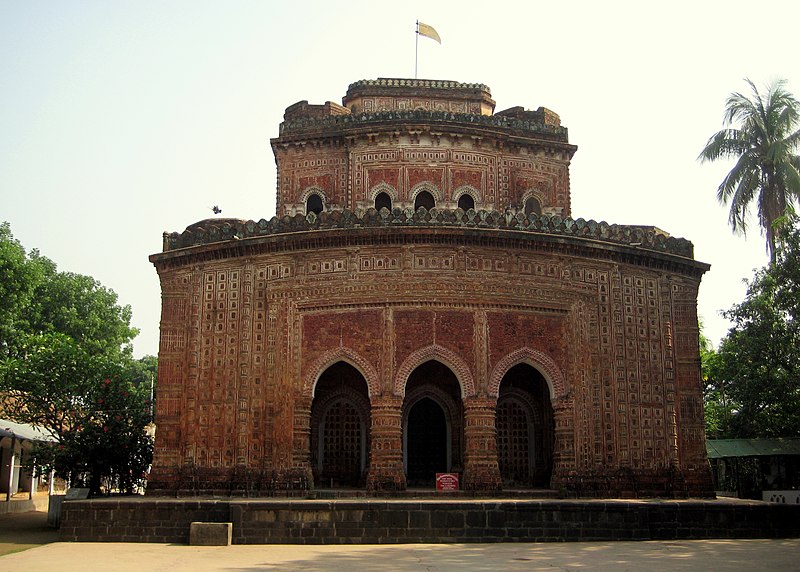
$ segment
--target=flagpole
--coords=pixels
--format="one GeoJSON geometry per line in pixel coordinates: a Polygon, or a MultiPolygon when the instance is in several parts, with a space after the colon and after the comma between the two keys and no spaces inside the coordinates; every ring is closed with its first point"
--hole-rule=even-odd
{"type": "Polygon", "coordinates": [[[414,79],[417,79],[418,61],[418,50],[419,28],[419,22],[417,19],[416,23],[415,40],[415,70],[414,79]]]}

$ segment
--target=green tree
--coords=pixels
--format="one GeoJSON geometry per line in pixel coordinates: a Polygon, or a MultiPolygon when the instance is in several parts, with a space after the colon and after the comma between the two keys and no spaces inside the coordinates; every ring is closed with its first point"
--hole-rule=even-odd
{"type": "Polygon", "coordinates": [[[766,238],[770,261],[775,262],[776,240],[773,222],[792,206],[800,194],[800,158],[796,153],[800,137],[800,103],[785,88],[786,80],[779,80],[768,86],[766,94],[761,94],[751,80],[746,80],[752,91],[752,98],[737,92],[728,96],[724,117],[724,128],[710,138],[698,158],[701,162],[735,158],[736,163],[718,187],[717,198],[723,204],[730,204],[729,221],[734,231],[745,232],[749,207],[755,201],[759,225],[766,238]]]}
{"type": "Polygon", "coordinates": [[[128,492],[139,485],[152,456],[152,440],[145,432],[146,425],[151,422],[152,405],[149,401],[155,377],[156,359],[152,355],[134,361],[130,342],[138,332],[130,326],[131,310],[129,306],[119,306],[116,294],[90,277],[58,271],[55,264],[34,250],[27,254],[6,223],[0,229],[0,415],[50,430],[59,439],[56,445],[39,445],[35,453],[39,467],[51,468],[74,482],[85,482],[96,494],[102,482],[128,492]]]}
{"type": "Polygon", "coordinates": [[[723,314],[734,323],[709,365],[709,380],[706,384],[707,415],[718,422],[719,436],[743,438],[758,437],[800,436],[800,231],[795,225],[787,228],[777,249],[776,262],[758,271],[749,283],[745,300],[723,314]]]}
{"type": "Polygon", "coordinates": [[[0,226],[0,357],[8,352],[18,334],[29,329],[24,309],[30,307],[36,289],[43,279],[43,269],[42,265],[32,262],[28,257],[23,247],[12,235],[10,225],[4,221],[0,226]]]}
{"type": "Polygon", "coordinates": [[[718,368],[718,354],[710,341],[703,333],[701,323],[700,342],[700,348],[701,368],[704,392],[705,418],[706,435],[710,438],[724,438],[729,431],[731,411],[730,406],[730,401],[726,392],[726,383],[719,377],[718,368]]]}
{"type": "Polygon", "coordinates": [[[99,493],[103,484],[129,493],[143,484],[144,474],[152,459],[152,438],[145,432],[151,418],[149,383],[136,383],[142,371],[141,364],[129,358],[92,353],[70,337],[59,332],[28,336],[20,345],[18,355],[7,359],[0,366],[0,375],[6,396],[6,409],[15,420],[49,429],[57,439],[56,444],[37,444],[34,453],[38,468],[48,470],[53,469],[59,475],[90,488],[93,494],[99,493]]]}
{"type": "Polygon", "coordinates": [[[91,277],[57,270],[56,264],[33,249],[29,255],[13,236],[9,224],[5,222],[0,225],[0,357],[12,351],[17,341],[26,335],[57,332],[69,335],[91,353],[131,354],[131,340],[139,333],[130,324],[132,313],[130,306],[119,306],[116,292],[104,287],[91,277]]]}
{"type": "Polygon", "coordinates": [[[121,352],[129,356],[132,351],[131,341],[138,333],[137,329],[130,326],[132,311],[129,305],[119,306],[116,292],[104,287],[91,277],[67,272],[56,272],[54,266],[51,271],[45,273],[44,279],[35,290],[33,300],[28,309],[30,328],[33,333],[59,332],[68,335],[81,344],[83,348],[93,354],[117,354],[121,352]]]}

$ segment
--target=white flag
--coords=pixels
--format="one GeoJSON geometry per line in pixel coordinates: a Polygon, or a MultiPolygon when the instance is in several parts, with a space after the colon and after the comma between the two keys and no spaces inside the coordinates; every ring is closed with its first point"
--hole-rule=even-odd
{"type": "Polygon", "coordinates": [[[420,22],[418,22],[418,34],[432,39],[436,41],[441,44],[441,39],[439,35],[435,29],[431,26],[420,22]]]}

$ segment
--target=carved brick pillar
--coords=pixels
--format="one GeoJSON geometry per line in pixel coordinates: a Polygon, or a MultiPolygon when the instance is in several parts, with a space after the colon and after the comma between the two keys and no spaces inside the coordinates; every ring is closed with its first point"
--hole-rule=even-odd
{"type": "MultiPolygon", "coordinates": [[[[313,479],[311,467],[311,397],[296,397],[294,409],[293,440],[293,465],[291,478],[300,481],[306,480],[300,483],[300,488],[313,488],[313,479]]],[[[299,488],[294,486],[290,488],[299,488]]]]}
{"type": "Polygon", "coordinates": [[[497,447],[495,423],[497,398],[477,397],[471,397],[464,400],[465,427],[464,425],[465,453],[463,487],[468,490],[494,491],[502,488],[497,455],[497,447]]]}
{"type": "Polygon", "coordinates": [[[576,468],[575,436],[574,431],[574,401],[565,399],[556,401],[553,405],[554,425],[554,435],[553,468],[550,487],[555,488],[569,488],[570,482],[570,476],[575,474],[576,468]]]}
{"type": "Polygon", "coordinates": [[[367,490],[405,490],[406,484],[404,473],[402,443],[402,406],[403,398],[394,396],[373,397],[371,409],[370,454],[370,464],[367,479],[367,490]]]}

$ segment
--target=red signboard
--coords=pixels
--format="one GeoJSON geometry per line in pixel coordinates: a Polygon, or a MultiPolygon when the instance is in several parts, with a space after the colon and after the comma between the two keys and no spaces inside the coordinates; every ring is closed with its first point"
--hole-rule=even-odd
{"type": "Polygon", "coordinates": [[[436,491],[455,491],[459,490],[459,477],[457,473],[436,473],[436,491]]]}

